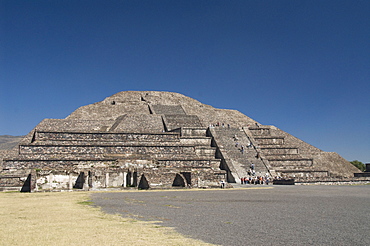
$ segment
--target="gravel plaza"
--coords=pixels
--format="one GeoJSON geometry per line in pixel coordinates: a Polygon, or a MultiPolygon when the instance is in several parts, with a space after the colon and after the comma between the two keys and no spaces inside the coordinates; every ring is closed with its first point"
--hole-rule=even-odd
{"type": "Polygon", "coordinates": [[[246,185],[245,188],[200,190],[196,189],[182,190],[167,190],[92,193],[91,198],[95,205],[101,207],[104,212],[135,218],[139,220],[157,221],[160,226],[173,227],[181,234],[210,243],[222,245],[370,245],[370,237],[369,233],[370,223],[370,185],[332,185],[258,186],[246,185]]]}

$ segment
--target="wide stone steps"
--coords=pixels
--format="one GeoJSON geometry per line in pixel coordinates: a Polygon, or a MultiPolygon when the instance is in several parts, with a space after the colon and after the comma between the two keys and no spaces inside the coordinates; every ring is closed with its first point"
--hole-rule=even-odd
{"type": "Polygon", "coordinates": [[[257,153],[254,148],[247,148],[249,140],[243,130],[236,128],[217,127],[213,128],[216,133],[215,141],[216,141],[219,147],[222,146],[222,151],[226,152],[226,156],[231,159],[231,162],[238,174],[238,178],[249,176],[248,172],[250,171],[252,162],[254,164],[254,168],[256,172],[256,175],[264,175],[267,171],[266,167],[261,160],[257,158],[257,153]],[[244,150],[242,150],[242,145],[243,147],[244,150]]]}

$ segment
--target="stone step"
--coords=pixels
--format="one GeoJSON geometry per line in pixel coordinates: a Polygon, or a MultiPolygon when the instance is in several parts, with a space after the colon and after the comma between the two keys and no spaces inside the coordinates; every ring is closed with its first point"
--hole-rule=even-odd
{"type": "MultiPolygon", "coordinates": [[[[203,146],[207,147],[211,146],[211,138],[207,137],[183,137],[175,140],[166,140],[156,141],[140,140],[118,141],[101,141],[93,140],[89,141],[79,140],[49,140],[35,141],[27,145],[34,146],[66,146],[70,145],[77,146],[203,146]]],[[[27,146],[26,144],[22,144],[22,146],[27,146]]]]}
{"type": "Polygon", "coordinates": [[[153,158],[171,157],[172,158],[176,156],[204,156],[207,158],[214,158],[216,149],[211,147],[197,146],[127,146],[101,146],[87,145],[83,146],[73,145],[60,145],[56,146],[44,145],[20,145],[19,148],[19,153],[25,155],[31,155],[42,156],[40,155],[51,156],[55,155],[57,156],[64,155],[68,156],[81,155],[91,155],[93,156],[97,154],[115,154],[138,155],[149,155],[153,158]]]}
{"type": "Polygon", "coordinates": [[[220,160],[213,157],[209,158],[204,156],[188,155],[179,155],[169,158],[161,157],[163,158],[158,158],[154,159],[152,155],[143,155],[121,154],[108,154],[82,155],[84,154],[78,155],[62,155],[58,156],[53,154],[45,155],[40,155],[38,158],[33,155],[27,155],[21,154],[16,157],[10,158],[5,158],[4,160],[5,162],[18,161],[56,161],[61,160],[65,161],[84,160],[95,160],[104,161],[123,160],[125,159],[130,160],[134,158],[137,159],[147,160],[162,161],[192,161],[214,161],[214,160],[218,161],[220,160]]]}
{"type": "MultiPolygon", "coordinates": [[[[38,168],[47,170],[52,169],[60,165],[64,166],[69,167],[77,165],[81,165],[87,167],[103,168],[108,167],[122,168],[127,166],[121,164],[123,159],[119,159],[118,163],[116,158],[103,157],[101,158],[67,158],[65,157],[57,159],[49,158],[44,159],[26,158],[20,158],[12,160],[6,160],[4,163],[4,169],[20,168],[25,169],[32,167],[37,169],[38,168]]],[[[177,158],[152,160],[150,159],[135,162],[138,167],[163,167],[176,168],[180,167],[187,168],[218,168],[220,164],[220,160],[215,159],[195,158],[190,158],[183,158],[185,159],[177,158]]]]}
{"type": "Polygon", "coordinates": [[[125,133],[119,132],[115,133],[103,132],[63,132],[41,131],[36,131],[33,137],[34,141],[87,141],[115,142],[138,141],[158,142],[163,141],[178,141],[181,136],[177,133],[160,133],[156,134],[146,133],[125,133]]]}

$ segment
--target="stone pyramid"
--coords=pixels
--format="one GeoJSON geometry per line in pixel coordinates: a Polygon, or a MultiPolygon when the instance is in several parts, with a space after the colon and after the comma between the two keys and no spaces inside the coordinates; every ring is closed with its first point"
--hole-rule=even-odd
{"type": "Polygon", "coordinates": [[[239,183],[241,177],[258,176],[293,178],[299,181],[353,178],[353,173],[360,171],[337,154],[325,152],[273,126],[263,125],[236,110],[218,109],[177,93],[152,91],[124,91],[116,94],[96,103],[80,107],[64,119],[44,119],[21,141],[17,147],[2,156],[0,179],[0,189],[21,189],[28,177],[30,190],[94,189],[114,187],[162,188],[181,187],[218,187],[222,179],[230,184],[239,183]]]}

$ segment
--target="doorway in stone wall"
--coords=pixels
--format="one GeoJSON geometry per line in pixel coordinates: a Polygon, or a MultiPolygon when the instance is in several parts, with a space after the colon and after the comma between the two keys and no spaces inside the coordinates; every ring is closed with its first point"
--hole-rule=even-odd
{"type": "Polygon", "coordinates": [[[140,189],[149,189],[150,187],[148,182],[144,174],[142,174],[139,182],[138,187],[140,189]]]}
{"type": "Polygon", "coordinates": [[[182,175],[177,173],[174,179],[172,186],[175,187],[185,187],[186,185],[185,179],[182,175]]]}
{"type": "Polygon", "coordinates": [[[78,189],[83,189],[83,188],[85,181],[85,174],[84,172],[80,172],[78,177],[73,187],[73,188],[78,189]]]}

